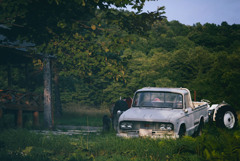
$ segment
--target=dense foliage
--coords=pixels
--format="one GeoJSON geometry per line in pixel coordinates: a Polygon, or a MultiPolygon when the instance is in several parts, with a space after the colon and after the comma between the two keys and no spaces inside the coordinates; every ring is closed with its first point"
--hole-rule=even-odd
{"type": "MultiPolygon", "coordinates": [[[[197,24],[193,26],[188,26],[181,24],[177,21],[165,21],[156,21],[148,32],[144,36],[136,34],[127,34],[131,39],[123,39],[123,41],[131,41],[121,49],[121,53],[115,56],[119,59],[115,63],[122,66],[120,70],[116,70],[113,65],[110,66],[106,65],[106,60],[99,60],[99,63],[105,63],[101,68],[103,72],[96,72],[85,82],[83,78],[79,77],[69,77],[66,81],[66,77],[62,76],[62,82],[65,85],[61,87],[63,101],[69,102],[74,101],[95,105],[109,104],[117,100],[120,96],[124,97],[133,96],[134,91],[140,88],[148,86],[167,87],[184,87],[188,88],[192,91],[197,90],[197,100],[205,98],[214,103],[219,103],[223,100],[239,108],[240,90],[239,82],[240,78],[240,47],[240,25],[228,25],[225,21],[221,25],[209,24],[197,24]],[[116,79],[105,79],[112,76],[107,72],[111,69],[118,73],[116,79]],[[102,77],[103,73],[107,74],[102,77]]],[[[122,32],[119,36],[124,34],[122,32]]]]}
{"type": "MultiPolygon", "coordinates": [[[[60,72],[60,86],[61,100],[65,103],[72,102],[76,102],[81,104],[99,106],[104,105],[108,106],[121,97],[132,97],[134,92],[138,89],[147,86],[170,87],[184,87],[188,88],[192,91],[196,90],[198,100],[205,98],[217,104],[223,100],[233,105],[239,109],[240,92],[240,86],[239,82],[240,78],[240,25],[236,24],[230,25],[224,22],[220,25],[212,24],[207,23],[203,25],[199,23],[192,26],[187,26],[182,24],[177,21],[168,21],[164,17],[164,7],[159,8],[156,12],[144,13],[140,12],[145,1],[133,1],[129,0],[125,1],[118,0],[92,1],[77,0],[68,2],[63,0],[25,1],[3,1],[0,6],[1,8],[0,23],[9,26],[11,30],[0,27],[2,32],[11,40],[18,38],[21,40],[27,40],[35,43],[34,53],[39,52],[56,56],[54,64],[60,72]],[[108,8],[111,4],[117,7],[123,7],[127,5],[131,5],[140,11],[136,13],[108,8]]],[[[21,82],[23,75],[19,74],[19,69],[14,69],[13,83],[15,83],[14,88],[23,88],[21,82]]],[[[34,85],[30,88],[34,91],[42,91],[41,79],[35,74],[32,80],[34,85]]],[[[1,88],[7,88],[6,74],[6,66],[1,66],[1,88]]],[[[40,60],[35,60],[34,65],[30,71],[32,71],[36,68],[41,70],[42,65],[40,60]]]]}

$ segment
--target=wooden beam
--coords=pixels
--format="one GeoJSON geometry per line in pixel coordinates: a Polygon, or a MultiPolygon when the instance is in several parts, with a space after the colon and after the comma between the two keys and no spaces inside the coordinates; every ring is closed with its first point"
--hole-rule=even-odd
{"type": "Polygon", "coordinates": [[[35,126],[39,126],[39,113],[40,112],[36,111],[34,112],[33,113],[33,125],[35,126]]]}
{"type": "Polygon", "coordinates": [[[0,119],[4,118],[3,117],[3,111],[4,110],[0,109],[0,119]]]}
{"type": "Polygon", "coordinates": [[[18,110],[15,117],[16,121],[16,123],[17,127],[22,128],[22,110],[18,110]]]}
{"type": "Polygon", "coordinates": [[[54,113],[56,116],[57,117],[63,116],[62,115],[62,106],[60,97],[59,84],[59,73],[56,62],[53,67],[54,77],[53,76],[54,89],[55,99],[54,103],[55,103],[54,109],[54,113]]]}
{"type": "Polygon", "coordinates": [[[51,82],[52,84],[51,75],[51,62],[49,57],[45,56],[43,60],[43,70],[44,88],[44,126],[47,128],[51,129],[53,125],[52,124],[52,92],[52,87],[51,82]]]}
{"type": "Polygon", "coordinates": [[[194,89],[194,101],[196,101],[196,91],[194,89]]]}
{"type": "Polygon", "coordinates": [[[8,82],[8,89],[11,89],[12,85],[12,69],[11,64],[8,63],[7,66],[8,82]]]}
{"type": "Polygon", "coordinates": [[[30,87],[29,82],[30,82],[29,79],[29,74],[28,63],[25,63],[25,82],[26,88],[29,92],[30,87]]]}
{"type": "Polygon", "coordinates": [[[44,111],[43,108],[43,107],[28,105],[14,104],[5,104],[6,110],[19,110],[20,109],[24,111],[44,111]]]}

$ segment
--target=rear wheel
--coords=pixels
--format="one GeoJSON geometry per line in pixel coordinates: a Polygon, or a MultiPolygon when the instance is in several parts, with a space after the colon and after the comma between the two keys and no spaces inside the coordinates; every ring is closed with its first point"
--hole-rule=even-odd
{"type": "Polygon", "coordinates": [[[238,122],[238,120],[237,115],[235,111],[232,107],[228,106],[225,106],[218,109],[216,116],[216,124],[218,127],[222,127],[228,129],[233,129],[237,126],[238,122]]]}
{"type": "Polygon", "coordinates": [[[181,125],[178,135],[179,135],[179,138],[181,138],[186,135],[186,129],[184,125],[181,125]]]}
{"type": "Polygon", "coordinates": [[[195,137],[196,136],[201,136],[203,131],[202,132],[204,124],[202,120],[201,120],[197,130],[196,133],[195,137]]]}

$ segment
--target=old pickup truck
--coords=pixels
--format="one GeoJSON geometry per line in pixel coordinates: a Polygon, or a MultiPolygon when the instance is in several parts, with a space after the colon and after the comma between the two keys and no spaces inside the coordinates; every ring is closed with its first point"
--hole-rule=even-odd
{"type": "Polygon", "coordinates": [[[147,87],[142,89],[137,90],[134,96],[131,108],[130,108],[124,112],[118,111],[119,116],[117,130],[117,136],[126,137],[137,137],[146,136],[154,138],[177,138],[181,137],[185,135],[197,135],[201,134],[202,129],[205,123],[209,121],[215,121],[229,129],[234,128],[237,124],[237,119],[236,114],[228,104],[215,104],[210,107],[209,103],[204,101],[198,102],[192,102],[191,95],[189,90],[185,88],[165,88],[147,87]]]}

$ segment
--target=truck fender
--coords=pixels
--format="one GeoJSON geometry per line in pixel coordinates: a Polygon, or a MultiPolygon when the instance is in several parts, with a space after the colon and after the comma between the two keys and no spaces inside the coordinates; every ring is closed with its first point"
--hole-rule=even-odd
{"type": "Polygon", "coordinates": [[[217,109],[219,104],[214,104],[212,105],[211,106],[208,110],[209,117],[209,121],[216,121],[215,120],[217,109]],[[210,119],[211,119],[212,120],[210,120],[210,119]]]}

